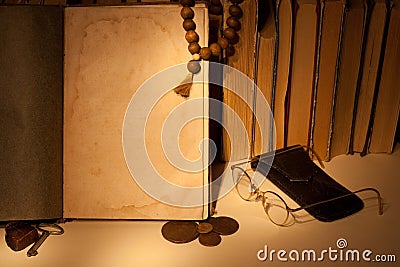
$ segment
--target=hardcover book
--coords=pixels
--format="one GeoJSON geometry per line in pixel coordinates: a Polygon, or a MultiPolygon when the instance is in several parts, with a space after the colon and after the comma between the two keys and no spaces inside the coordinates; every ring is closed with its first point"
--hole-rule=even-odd
{"type": "Polygon", "coordinates": [[[400,83],[400,75],[398,75],[397,71],[400,67],[400,1],[396,0],[391,2],[389,14],[390,18],[389,23],[381,75],[379,83],[379,92],[377,100],[372,132],[369,148],[369,152],[376,153],[383,152],[390,153],[393,151],[396,129],[398,122],[398,116],[400,109],[400,90],[397,88],[400,83]]]}
{"type": "Polygon", "coordinates": [[[340,47],[340,63],[338,73],[337,87],[335,93],[335,101],[333,110],[332,125],[332,135],[330,140],[328,157],[330,158],[342,154],[346,154],[349,152],[352,123],[358,76],[363,56],[363,40],[366,39],[367,25],[369,18],[369,7],[367,1],[361,0],[349,0],[347,3],[348,7],[345,13],[341,44],[340,47]]]}
{"type": "Polygon", "coordinates": [[[374,93],[377,86],[378,76],[381,67],[382,47],[385,36],[385,32],[386,18],[388,14],[388,6],[386,0],[375,0],[371,8],[371,14],[365,46],[365,51],[362,69],[360,74],[361,78],[357,93],[358,98],[355,107],[355,111],[353,119],[354,128],[352,144],[351,151],[358,152],[363,152],[365,146],[368,146],[368,128],[373,105],[374,93]]]}
{"type": "Polygon", "coordinates": [[[287,146],[298,144],[309,144],[309,135],[311,116],[311,110],[312,104],[316,55],[319,15],[319,2],[312,0],[300,0],[294,3],[294,29],[292,53],[292,57],[291,68],[289,76],[289,85],[286,98],[287,112],[286,116],[287,126],[287,146]]]}
{"type": "Polygon", "coordinates": [[[330,159],[328,154],[330,139],[333,125],[332,114],[334,103],[334,98],[337,85],[337,80],[340,58],[340,47],[342,40],[342,32],[346,7],[346,2],[341,0],[324,0],[320,2],[320,19],[317,55],[317,62],[314,89],[313,109],[311,131],[310,144],[316,152],[324,161],[330,159]]]}
{"type": "MultiPolygon", "coordinates": [[[[206,82],[194,83],[188,100],[174,93],[172,84],[178,85],[186,75],[186,62],[192,58],[188,50],[178,4],[165,5],[95,6],[90,7],[32,6],[0,6],[0,42],[2,46],[0,53],[0,100],[1,126],[0,145],[2,149],[0,160],[0,221],[78,218],[89,219],[204,219],[208,216],[208,147],[204,145],[200,154],[199,145],[203,139],[208,137],[208,87],[206,82]],[[194,206],[170,204],[167,199],[176,197],[174,191],[162,191],[158,197],[144,190],[139,181],[147,181],[155,171],[164,179],[152,186],[157,189],[165,181],[178,187],[197,187],[202,189],[195,191],[191,190],[179,197],[183,199],[202,199],[201,203],[194,206]],[[200,118],[181,125],[179,136],[164,131],[164,123],[172,113],[177,118],[184,118],[186,114],[176,107],[195,98],[201,99],[200,118]],[[170,162],[170,158],[165,155],[165,146],[170,146],[173,142],[178,144],[184,158],[190,161],[200,159],[204,168],[195,172],[186,171],[170,162]],[[165,83],[159,82],[144,91],[143,85],[149,83],[154,75],[177,64],[183,64],[185,71],[169,77],[165,83]],[[140,103],[133,98],[139,92],[150,100],[150,96],[161,90],[166,92],[153,102],[151,112],[145,114],[139,110],[148,102],[146,98],[140,103]],[[148,157],[150,163],[139,167],[132,161],[141,160],[148,157]],[[145,146],[145,153],[135,148],[145,146]],[[143,139],[137,134],[143,132],[143,139]]],[[[208,15],[204,5],[198,5],[194,8],[196,15],[195,19],[201,47],[208,43],[208,15]]],[[[204,82],[208,75],[206,63],[197,77],[204,82]]]]}

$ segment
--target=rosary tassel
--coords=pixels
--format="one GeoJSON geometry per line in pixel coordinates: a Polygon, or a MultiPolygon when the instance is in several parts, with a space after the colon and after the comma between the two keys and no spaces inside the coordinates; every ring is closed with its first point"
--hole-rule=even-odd
{"type": "Polygon", "coordinates": [[[189,73],[181,83],[181,84],[174,88],[175,93],[179,94],[180,95],[185,98],[189,97],[191,88],[193,83],[193,75],[199,73],[201,69],[201,68],[200,64],[198,60],[190,60],[187,64],[187,69],[189,73]]]}
{"type": "Polygon", "coordinates": [[[189,73],[182,82],[178,86],[174,88],[174,91],[175,93],[180,95],[185,98],[189,97],[191,88],[193,83],[193,73],[189,73]]]}

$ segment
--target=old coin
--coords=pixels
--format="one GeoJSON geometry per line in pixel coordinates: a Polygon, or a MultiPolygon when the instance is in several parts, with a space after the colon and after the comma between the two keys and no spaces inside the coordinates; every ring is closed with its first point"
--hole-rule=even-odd
{"type": "Polygon", "coordinates": [[[204,234],[209,233],[213,230],[213,226],[210,223],[204,222],[200,223],[199,223],[197,227],[197,231],[201,234],[204,234]]]}
{"type": "Polygon", "coordinates": [[[199,241],[202,245],[207,246],[216,246],[221,243],[221,239],[220,235],[214,232],[208,232],[210,233],[200,234],[199,237],[199,241]]]}
{"type": "Polygon", "coordinates": [[[163,237],[167,240],[174,243],[187,243],[192,241],[197,238],[199,234],[197,231],[197,224],[196,222],[184,221],[170,221],[163,225],[163,226],[161,230],[163,237]]]}
{"type": "Polygon", "coordinates": [[[230,235],[234,233],[239,229],[239,225],[237,221],[232,218],[224,216],[219,216],[221,217],[213,217],[209,218],[208,222],[213,225],[213,231],[219,234],[224,235],[230,235]]]}

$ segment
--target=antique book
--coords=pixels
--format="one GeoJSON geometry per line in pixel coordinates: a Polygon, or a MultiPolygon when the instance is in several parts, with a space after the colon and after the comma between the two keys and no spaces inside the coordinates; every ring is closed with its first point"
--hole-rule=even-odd
{"type": "MultiPolygon", "coordinates": [[[[236,129],[235,134],[228,135],[227,131],[223,131],[222,159],[225,161],[243,159],[253,155],[269,151],[274,148],[274,129],[272,113],[273,90],[275,78],[275,65],[276,41],[277,35],[275,23],[275,13],[273,1],[268,0],[264,2],[257,2],[251,1],[243,3],[243,10],[246,10],[241,19],[242,28],[237,32],[240,37],[238,42],[235,46],[235,55],[228,59],[228,65],[248,76],[255,84],[250,83],[237,75],[224,74],[224,81],[223,102],[229,106],[240,118],[240,124],[244,125],[245,131],[240,130],[242,127],[232,118],[232,114],[222,112],[222,120],[224,124],[229,124],[232,129],[236,129]],[[245,96],[242,99],[239,95],[245,96]],[[229,88],[234,86],[235,89],[229,88]]],[[[224,3],[229,6],[228,0],[224,3]]],[[[230,16],[227,12],[226,16],[230,16]]]]}
{"type": "Polygon", "coordinates": [[[369,152],[374,153],[384,152],[387,153],[391,153],[393,149],[397,123],[398,123],[398,116],[400,109],[400,90],[397,88],[400,83],[400,76],[397,71],[400,67],[400,1],[396,0],[391,3],[390,17],[388,29],[382,69],[380,78],[378,98],[377,97],[376,109],[374,118],[371,138],[369,146],[369,152]]]}
{"type": "Polygon", "coordinates": [[[324,160],[328,160],[328,148],[332,124],[332,111],[334,102],[334,98],[337,82],[337,77],[339,65],[339,50],[342,38],[342,30],[346,6],[345,2],[341,0],[324,0],[320,2],[320,23],[318,41],[317,60],[314,89],[313,110],[312,118],[310,144],[320,157],[324,160]]]}
{"type": "MultiPolygon", "coordinates": [[[[95,6],[90,7],[28,6],[0,6],[0,40],[2,47],[0,54],[0,72],[4,74],[0,77],[2,134],[0,140],[2,151],[0,165],[0,221],[58,219],[205,219],[208,215],[209,190],[208,177],[208,145],[202,145],[200,154],[199,145],[203,139],[208,137],[208,105],[207,64],[203,65],[188,99],[174,93],[172,89],[187,75],[186,62],[192,58],[188,50],[178,4],[165,5],[95,6]],[[178,120],[186,118],[187,113],[178,107],[193,99],[199,99],[199,118],[178,127],[179,134],[166,130],[168,118],[171,114],[178,120]],[[199,160],[202,166],[199,170],[191,172],[178,165],[165,153],[170,146],[178,147],[184,158],[190,161],[199,160]],[[150,83],[164,70],[180,63],[184,71],[173,72],[166,80],[150,83]],[[152,186],[160,195],[145,190],[140,181],[149,180],[155,171],[162,179],[152,186]],[[177,192],[164,190],[162,185],[166,182],[175,188],[192,187],[200,190],[188,190],[176,197],[177,192]],[[187,199],[196,199],[200,201],[197,205],[185,205],[187,199]],[[145,114],[140,111],[150,104],[151,110],[145,114]],[[178,203],[167,202],[169,198],[183,201],[178,203]],[[165,92],[154,100],[151,96],[160,92],[165,92]],[[138,94],[144,94],[145,98],[137,101],[138,94]],[[142,161],[148,163],[139,166],[142,161]]],[[[195,6],[197,31],[202,46],[208,43],[208,20],[207,11],[204,4],[195,6]]]]}
{"type": "MultiPolygon", "coordinates": [[[[245,133],[237,132],[233,135],[223,134],[223,160],[236,160],[246,158],[251,154],[258,154],[270,150],[274,147],[284,147],[285,101],[288,84],[289,67],[291,58],[292,34],[292,4],[290,0],[280,0],[278,1],[267,1],[268,13],[265,22],[259,30],[257,26],[257,17],[266,16],[260,13],[265,11],[258,9],[252,1],[243,3],[243,9],[247,10],[244,14],[242,19],[242,28],[250,29],[245,31],[241,30],[238,33],[240,37],[239,43],[235,46],[236,54],[228,60],[228,65],[242,72],[256,82],[259,92],[255,93],[252,86],[248,88],[235,77],[225,76],[224,84],[235,84],[245,97],[242,99],[225,87],[223,94],[223,101],[238,114],[247,132],[245,133]],[[269,105],[270,111],[260,110],[261,102],[266,100],[269,105]],[[256,119],[254,119],[251,108],[255,110],[256,119]],[[245,146],[250,142],[249,148],[245,146]],[[273,116],[271,119],[271,111],[273,116]]],[[[235,123],[228,113],[223,114],[223,122],[229,124],[235,123]]],[[[240,129],[240,125],[233,125],[232,129],[240,129]]]]}
{"type": "Polygon", "coordinates": [[[276,147],[281,149],[284,145],[285,133],[285,100],[289,82],[289,72],[291,60],[291,53],[293,29],[292,30],[293,18],[292,0],[278,0],[275,7],[276,13],[277,43],[278,48],[276,55],[276,84],[274,90],[274,94],[273,113],[275,122],[276,136],[276,147]]]}
{"type": "MultiPolygon", "coordinates": [[[[240,118],[240,123],[243,123],[245,131],[240,130],[242,125],[237,125],[238,122],[233,119],[229,113],[225,112],[222,113],[222,123],[231,125],[232,129],[237,129],[236,133],[229,135],[227,131],[223,131],[222,140],[222,147],[221,156],[223,161],[236,160],[247,158],[250,156],[250,149],[249,145],[252,139],[252,122],[253,114],[252,110],[254,103],[254,90],[253,86],[242,79],[237,75],[224,75],[223,103],[230,107],[240,118]],[[236,89],[240,91],[243,96],[243,99],[233,92],[232,88],[229,89],[229,85],[234,85],[236,89]]],[[[241,24],[241,28],[238,32],[239,38],[239,42],[234,47],[236,52],[233,56],[228,58],[227,64],[231,67],[241,72],[247,76],[252,80],[254,79],[254,58],[256,39],[257,6],[256,1],[245,1],[241,4],[241,8],[246,11],[240,20],[241,24]]],[[[228,12],[230,4],[230,1],[224,1],[225,18],[230,16],[228,12]]]]}
{"type": "Polygon", "coordinates": [[[290,76],[290,85],[287,94],[287,144],[288,146],[296,144],[309,144],[309,136],[314,79],[314,75],[316,59],[316,51],[318,24],[319,19],[318,3],[314,0],[301,0],[295,3],[294,29],[292,57],[290,76]]]}
{"type": "Polygon", "coordinates": [[[363,52],[363,40],[366,33],[367,19],[369,18],[368,5],[366,1],[362,0],[350,0],[346,3],[348,7],[344,19],[344,25],[342,31],[342,39],[340,49],[340,61],[339,65],[337,86],[335,94],[332,123],[332,133],[330,141],[328,157],[331,158],[337,155],[349,153],[350,136],[352,125],[353,111],[357,85],[358,75],[363,52]]]}
{"type": "Polygon", "coordinates": [[[259,23],[258,34],[258,41],[257,72],[257,85],[259,90],[255,96],[254,105],[255,103],[255,115],[257,119],[254,121],[255,125],[254,142],[254,154],[256,155],[270,151],[274,149],[274,139],[276,139],[273,114],[273,104],[275,97],[274,87],[276,80],[276,63],[275,65],[276,41],[277,35],[275,21],[276,23],[273,2],[268,0],[266,4],[267,6],[265,10],[258,10],[258,16],[260,20],[262,14],[259,12],[265,12],[264,17],[262,17],[263,25],[259,23]],[[263,101],[268,101],[270,110],[264,110],[257,107],[261,107],[263,101]]]}
{"type": "Polygon", "coordinates": [[[351,137],[352,142],[350,148],[350,152],[363,152],[366,142],[368,142],[368,127],[370,119],[374,96],[382,54],[381,51],[384,38],[384,34],[386,21],[386,17],[388,13],[388,6],[386,0],[375,0],[372,7],[368,30],[368,36],[366,40],[364,58],[360,76],[361,74],[361,80],[356,92],[355,112],[353,118],[353,126],[354,130],[351,137]]]}

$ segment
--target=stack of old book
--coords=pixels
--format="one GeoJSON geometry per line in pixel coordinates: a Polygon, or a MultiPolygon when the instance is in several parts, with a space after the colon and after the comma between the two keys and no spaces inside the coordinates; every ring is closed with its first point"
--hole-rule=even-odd
{"type": "MultiPolygon", "coordinates": [[[[309,144],[326,161],[337,155],[358,152],[362,154],[383,152],[390,153],[393,149],[400,108],[400,75],[396,73],[400,66],[400,0],[373,0],[268,0],[270,9],[265,9],[255,6],[244,15],[244,20],[259,17],[267,11],[268,17],[265,24],[253,26],[256,33],[249,31],[239,32],[241,38],[252,44],[238,43],[237,55],[229,59],[228,64],[247,74],[251,78],[255,78],[260,91],[269,103],[273,114],[273,119],[262,119],[266,114],[255,113],[260,123],[254,125],[254,120],[243,120],[250,136],[254,136],[253,154],[268,151],[276,144],[276,148],[299,144],[309,144]],[[272,144],[265,147],[259,147],[260,138],[267,138],[266,142],[272,144]],[[253,55],[259,55],[255,61],[253,55]],[[271,127],[274,123],[275,133],[271,127]]],[[[240,146],[243,136],[237,135],[224,140],[225,146],[236,147],[234,151],[223,150],[224,160],[247,158],[240,146]]],[[[224,101],[240,113],[251,112],[228,94],[224,94],[224,101]]],[[[258,94],[250,94],[247,104],[256,108],[258,94]]],[[[225,114],[224,119],[229,124],[230,117],[225,114]]],[[[244,118],[254,115],[240,114],[244,118]]]]}

